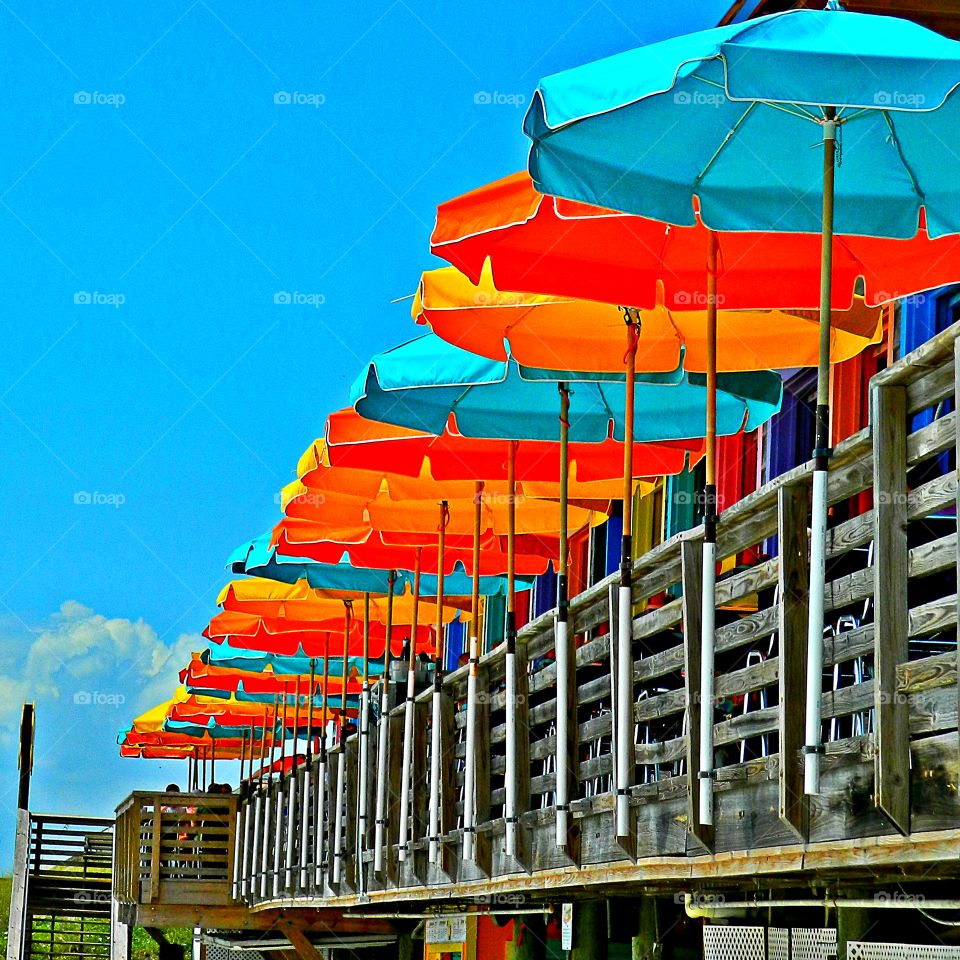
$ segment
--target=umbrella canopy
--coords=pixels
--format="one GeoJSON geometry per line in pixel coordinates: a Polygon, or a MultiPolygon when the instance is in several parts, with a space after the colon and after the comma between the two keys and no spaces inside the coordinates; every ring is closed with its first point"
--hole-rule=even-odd
{"type": "MultiPolygon", "coordinates": [[[[476,284],[451,266],[424,273],[414,302],[413,317],[448,342],[490,359],[504,361],[512,356],[522,365],[558,370],[582,370],[623,374],[622,311],[612,304],[544,294],[504,293],[496,288],[488,265],[476,284]]],[[[719,310],[717,317],[717,369],[724,372],[817,365],[820,328],[816,311],[748,310],[719,310]]],[[[660,304],[640,310],[640,331],[636,363],[644,369],[672,369],[682,362],[685,370],[703,373],[708,369],[707,321],[704,309],[672,308],[660,304]]],[[[859,297],[850,311],[835,311],[832,327],[831,359],[834,363],[850,358],[883,338],[883,313],[879,308],[867,308],[859,297]]],[[[651,268],[660,258],[648,253],[651,268]]],[[[701,261],[701,280],[706,275],[701,261]]],[[[657,224],[662,233],[667,225],[657,224]]],[[[671,256],[667,249],[660,256],[671,256]]],[[[657,289],[648,292],[655,298],[657,289]]]]}
{"type": "Polygon", "coordinates": [[[537,190],[690,227],[700,219],[711,230],[819,233],[821,229],[822,161],[812,149],[830,107],[842,129],[842,163],[835,171],[835,228],[839,233],[879,237],[911,238],[917,235],[922,207],[929,237],[960,233],[960,157],[953,146],[960,131],[960,44],[907,20],[842,11],[834,1],[824,10],[794,10],[655,43],[545,78],[539,82],[523,125],[532,142],[528,165],[537,190]],[[669,149],[658,148],[669,129],[669,149]]]}
{"type": "MultiPolygon", "coordinates": [[[[227,639],[223,642],[206,649],[197,655],[201,662],[212,667],[237,669],[252,672],[263,672],[271,669],[275,674],[302,675],[309,675],[312,662],[318,675],[323,673],[324,663],[316,658],[296,656],[289,657],[263,651],[253,650],[233,646],[227,639]]],[[[351,657],[348,661],[348,671],[351,676],[360,674],[363,664],[362,657],[351,657]]],[[[342,657],[331,658],[328,673],[331,676],[343,675],[342,657]]],[[[374,675],[383,669],[379,663],[370,663],[369,672],[374,675]]]]}
{"type": "MultiPolygon", "coordinates": [[[[489,481],[505,481],[507,476],[507,463],[502,440],[465,436],[451,419],[439,434],[383,423],[361,416],[352,408],[329,415],[326,425],[326,449],[333,465],[373,466],[387,456],[394,471],[415,477],[420,475],[424,458],[428,459],[433,477],[444,482],[462,480],[465,474],[489,481]]],[[[676,440],[642,443],[634,445],[632,474],[636,478],[676,474],[699,460],[703,452],[703,441],[697,437],[676,440]]],[[[575,483],[590,483],[618,478],[623,468],[623,446],[610,435],[600,442],[571,442],[569,446],[569,477],[575,483]]],[[[561,473],[560,446],[553,437],[547,440],[518,440],[515,455],[516,480],[526,484],[540,482],[555,484],[561,473]]],[[[556,429],[556,405],[554,401],[554,425],[556,429]]]]}
{"type": "MultiPolygon", "coordinates": [[[[360,416],[434,434],[443,433],[452,415],[459,433],[475,437],[548,441],[557,434],[557,381],[570,380],[570,443],[599,444],[608,439],[624,440],[626,417],[623,384],[604,380],[578,380],[588,374],[552,372],[552,382],[539,372],[535,380],[512,359],[504,363],[477,356],[429,334],[375,356],[351,387],[351,400],[360,416]]],[[[703,435],[706,389],[702,376],[686,373],[676,384],[637,383],[634,392],[636,414],[633,430],[634,440],[656,442],[703,435]]],[[[718,434],[727,435],[756,428],[780,408],[782,380],[770,371],[721,375],[717,402],[718,434]]]]}
{"type": "MultiPolygon", "coordinates": [[[[692,226],[680,226],[538,192],[526,171],[498,180],[439,205],[430,248],[479,286],[479,299],[496,302],[510,295],[491,298],[485,282],[493,283],[502,291],[519,291],[653,309],[662,303],[668,309],[685,311],[708,304],[706,265],[711,233],[698,218],[692,226]]],[[[857,304],[859,290],[868,306],[960,280],[960,237],[929,238],[922,215],[918,232],[909,238],[892,243],[869,236],[837,235],[833,248],[832,326],[842,333],[853,316],[870,317],[860,309],[845,319],[844,312],[857,304]]],[[[716,235],[718,300],[725,310],[790,307],[815,310],[819,304],[821,239],[817,222],[816,233],[729,232],[716,235]]],[[[437,271],[429,272],[422,296],[426,318],[434,330],[449,282],[437,271]]],[[[834,335],[832,360],[843,359],[842,337],[834,335]]],[[[689,370],[701,369],[689,348],[684,363],[689,370]]]]}

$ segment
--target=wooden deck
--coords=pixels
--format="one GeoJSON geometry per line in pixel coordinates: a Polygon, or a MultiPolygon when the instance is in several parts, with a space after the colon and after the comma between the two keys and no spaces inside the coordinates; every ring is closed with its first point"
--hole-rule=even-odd
{"type": "MultiPolygon", "coordinates": [[[[374,903],[462,900],[486,905],[542,897],[718,889],[763,890],[787,884],[827,886],[846,877],[868,887],[890,879],[930,881],[960,875],[960,773],[958,769],[956,373],[957,325],[875,377],[871,384],[871,427],[837,444],[830,466],[830,517],[824,635],[822,786],[817,797],[803,796],[803,765],[810,466],[794,469],[723,512],[719,528],[718,558],[727,561],[717,587],[716,812],[712,828],[698,822],[700,527],[673,538],[635,561],[632,666],[635,774],[630,789],[631,837],[618,841],[614,825],[611,740],[610,577],[571,601],[570,625],[577,638],[571,782],[573,828],[566,849],[555,844],[556,681],[552,614],[532,622],[519,633],[517,695],[506,703],[503,649],[485,655],[479,665],[476,857],[462,858],[467,667],[444,678],[440,858],[427,863],[430,690],[418,696],[409,856],[398,857],[402,706],[384,724],[390,760],[384,870],[374,871],[375,729],[369,759],[366,831],[358,831],[359,738],[345,742],[347,779],[338,795],[337,748],[328,758],[320,808],[318,765],[243,796],[231,825],[227,868],[232,894],[256,911],[295,907],[348,909],[374,903]],[[505,854],[505,711],[515,709],[519,723],[519,857],[505,854]]],[[[174,883],[127,872],[130,897],[174,883]]],[[[144,866],[142,840],[127,840],[127,856],[144,866]]],[[[154,852],[150,870],[165,859],[154,852]]]]}

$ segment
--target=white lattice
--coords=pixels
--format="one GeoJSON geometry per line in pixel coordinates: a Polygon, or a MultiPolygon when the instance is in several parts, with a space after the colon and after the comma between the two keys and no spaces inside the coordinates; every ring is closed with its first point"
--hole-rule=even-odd
{"type": "Polygon", "coordinates": [[[833,928],[791,928],[791,960],[830,960],[837,957],[838,950],[837,939],[837,930],[833,928]]]}
{"type": "Polygon", "coordinates": [[[848,942],[847,947],[847,960],[960,960],[960,947],[952,946],[940,946],[882,943],[848,942]]]}
{"type": "Polygon", "coordinates": [[[789,947],[789,930],[784,928],[777,928],[771,927],[768,931],[768,960],[790,960],[789,947]]]}
{"type": "Polygon", "coordinates": [[[703,927],[704,941],[704,960],[766,960],[765,951],[765,927],[731,926],[709,926],[703,927]]]}
{"type": "Polygon", "coordinates": [[[206,947],[206,960],[264,960],[263,956],[259,951],[232,949],[224,945],[207,942],[206,947]]]}

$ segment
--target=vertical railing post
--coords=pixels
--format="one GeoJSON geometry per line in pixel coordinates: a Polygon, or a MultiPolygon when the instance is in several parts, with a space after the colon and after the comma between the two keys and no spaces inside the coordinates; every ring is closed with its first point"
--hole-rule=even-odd
{"type": "Polygon", "coordinates": [[[778,587],[779,700],[778,725],[780,758],[778,775],[779,789],[779,818],[802,839],[806,838],[808,801],[804,791],[803,747],[807,664],[806,649],[809,609],[809,589],[808,528],[810,517],[809,492],[806,483],[780,487],[778,495],[778,540],[779,554],[778,587]]]}
{"type": "Polygon", "coordinates": [[[490,680],[488,663],[479,663],[477,667],[477,701],[475,719],[476,734],[479,746],[476,752],[476,761],[474,775],[474,805],[475,812],[474,863],[483,874],[489,877],[492,872],[492,847],[488,830],[480,828],[489,826],[491,805],[490,766],[490,751],[485,745],[489,745],[490,729],[490,680]]]}
{"type": "Polygon", "coordinates": [[[713,826],[702,822],[700,781],[702,772],[708,776],[713,776],[713,770],[701,771],[701,715],[703,711],[713,712],[713,703],[704,703],[701,691],[702,598],[703,550],[700,536],[680,540],[681,564],[685,689],[687,705],[687,744],[688,833],[709,850],[713,842],[713,826]]]}
{"type": "Polygon", "coordinates": [[[907,835],[910,830],[910,754],[908,705],[897,692],[897,667],[908,658],[909,611],[907,594],[908,570],[906,456],[907,421],[906,394],[904,386],[872,384],[870,391],[870,411],[874,464],[874,647],[876,742],[875,767],[875,803],[896,829],[907,835]]]}

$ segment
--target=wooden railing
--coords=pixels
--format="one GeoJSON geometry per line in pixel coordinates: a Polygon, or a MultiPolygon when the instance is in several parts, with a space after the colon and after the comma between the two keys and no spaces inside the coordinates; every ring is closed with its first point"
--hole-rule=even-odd
{"type": "MultiPolygon", "coordinates": [[[[723,511],[719,525],[716,633],[714,824],[702,824],[698,803],[699,764],[701,527],[671,538],[635,561],[633,581],[632,694],[633,727],[630,837],[617,839],[614,822],[610,631],[613,576],[571,601],[570,626],[577,638],[571,784],[573,831],[563,847],[555,836],[556,676],[553,615],[541,616],[519,633],[516,696],[506,702],[502,647],[481,658],[478,681],[475,856],[462,857],[467,667],[444,677],[442,709],[441,853],[437,863],[427,863],[430,690],[417,697],[408,857],[398,858],[403,707],[394,708],[381,726],[389,754],[383,870],[374,870],[376,724],[370,724],[365,828],[358,823],[359,742],[357,735],[292,775],[253,787],[243,801],[237,827],[235,894],[251,904],[288,901],[348,903],[381,892],[422,889],[424,900],[443,889],[483,895],[486,885],[510,875],[524,876],[527,890],[536,891],[541,878],[577,867],[583,877],[615,862],[670,857],[688,861],[736,853],[745,876],[751,850],[960,828],[957,782],[957,525],[955,326],[874,378],[870,386],[871,426],[839,443],[830,462],[828,547],[823,648],[821,791],[813,798],[803,796],[810,464],[790,471],[723,511]],[[519,736],[516,790],[521,815],[518,857],[504,854],[505,716],[516,711],[519,736]],[[345,783],[336,776],[341,749],[345,752],[345,783]]],[[[127,895],[157,882],[170,848],[156,838],[165,816],[140,802],[124,841],[142,850],[127,895]]]]}
{"type": "Polygon", "coordinates": [[[212,906],[231,903],[238,799],[232,795],[148,792],[139,791],[131,794],[117,810],[114,894],[121,902],[129,904],[204,904],[212,906]]]}

